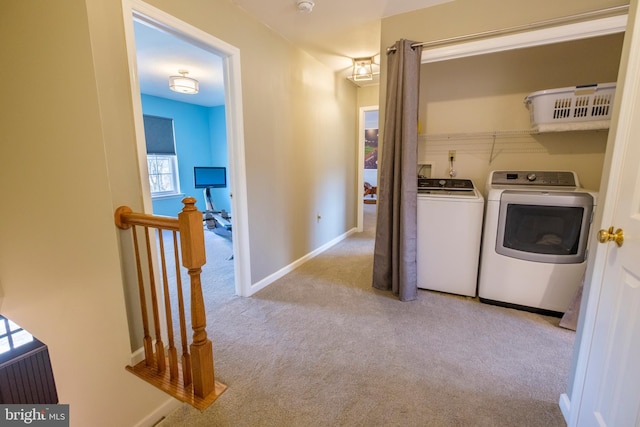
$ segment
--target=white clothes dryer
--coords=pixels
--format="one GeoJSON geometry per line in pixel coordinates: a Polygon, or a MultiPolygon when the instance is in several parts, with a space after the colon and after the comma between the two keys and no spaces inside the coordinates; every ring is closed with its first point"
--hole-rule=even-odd
{"type": "Polygon", "coordinates": [[[418,288],[475,297],[477,288],[477,278],[484,207],[484,198],[469,179],[445,179],[419,178],[418,183],[417,210],[417,278],[418,288]]]}
{"type": "Polygon", "coordinates": [[[478,296],[482,302],[558,316],[565,312],[578,290],[585,272],[590,226],[595,208],[597,194],[580,188],[576,173],[569,171],[492,171],[487,181],[487,199],[478,285],[478,296]]]}

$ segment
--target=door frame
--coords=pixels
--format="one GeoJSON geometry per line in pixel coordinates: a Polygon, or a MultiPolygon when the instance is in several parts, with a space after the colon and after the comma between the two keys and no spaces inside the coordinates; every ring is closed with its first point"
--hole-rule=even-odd
{"type": "MultiPolygon", "coordinates": [[[[145,177],[147,173],[146,154],[142,106],[140,97],[134,95],[141,93],[138,79],[133,18],[145,21],[160,29],[187,41],[222,58],[224,73],[226,128],[231,197],[231,207],[233,214],[233,254],[235,285],[235,293],[240,296],[249,296],[251,291],[250,254],[245,158],[240,57],[239,49],[175,17],[140,0],[122,0],[125,32],[132,96],[137,151],[140,176],[145,177]]],[[[148,179],[141,179],[144,213],[152,213],[152,201],[148,179]]]]}
{"type": "Polygon", "coordinates": [[[364,189],[364,158],[365,136],[365,113],[373,111],[379,111],[379,105],[374,105],[370,106],[359,107],[358,130],[358,169],[357,189],[356,193],[357,197],[357,232],[361,232],[364,230],[363,207],[364,202],[362,197],[364,189]]]}

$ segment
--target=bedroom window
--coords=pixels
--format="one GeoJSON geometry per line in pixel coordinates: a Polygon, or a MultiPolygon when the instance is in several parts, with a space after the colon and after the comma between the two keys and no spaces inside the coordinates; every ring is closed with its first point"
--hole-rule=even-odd
{"type": "Polygon", "coordinates": [[[151,193],[152,197],[160,197],[177,195],[180,193],[177,158],[175,146],[174,127],[173,119],[148,115],[144,115],[144,124],[146,144],[148,170],[151,193]]]}
{"type": "Polygon", "coordinates": [[[179,182],[177,174],[177,159],[175,155],[170,155],[148,154],[147,157],[149,180],[151,193],[152,197],[165,196],[179,194],[179,182]]]}

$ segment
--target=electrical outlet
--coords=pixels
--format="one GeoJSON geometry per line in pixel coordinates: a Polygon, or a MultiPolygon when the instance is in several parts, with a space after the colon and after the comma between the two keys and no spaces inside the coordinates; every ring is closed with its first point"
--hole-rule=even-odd
{"type": "Polygon", "coordinates": [[[448,160],[451,161],[455,161],[456,159],[456,151],[454,150],[450,150],[448,160]]]}

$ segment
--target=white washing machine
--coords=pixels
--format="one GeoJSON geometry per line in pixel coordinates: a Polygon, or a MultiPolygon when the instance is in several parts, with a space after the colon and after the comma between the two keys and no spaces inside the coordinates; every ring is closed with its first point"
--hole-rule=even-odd
{"type": "Polygon", "coordinates": [[[417,280],[419,288],[475,297],[476,293],[478,268],[484,208],[484,199],[481,193],[476,189],[471,180],[461,179],[445,179],[419,178],[418,183],[417,210],[417,280]]]}
{"type": "Polygon", "coordinates": [[[586,267],[587,248],[590,226],[596,204],[596,193],[581,189],[576,173],[569,171],[492,171],[487,181],[487,201],[478,286],[478,295],[482,302],[558,316],[565,312],[582,282],[586,267]]]}

